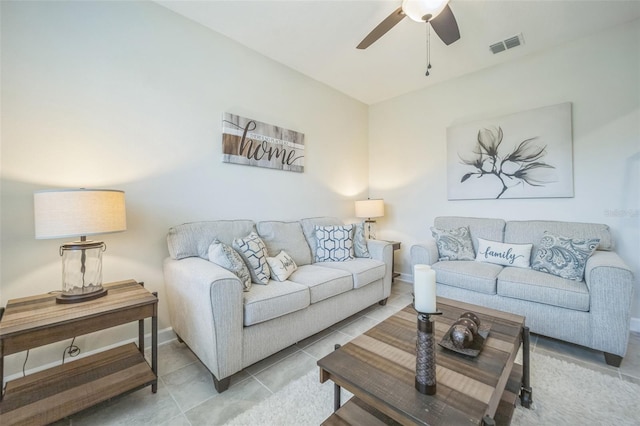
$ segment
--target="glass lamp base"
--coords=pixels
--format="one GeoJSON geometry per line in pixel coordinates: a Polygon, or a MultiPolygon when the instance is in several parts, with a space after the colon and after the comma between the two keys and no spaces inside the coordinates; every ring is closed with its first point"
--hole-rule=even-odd
{"type": "Polygon", "coordinates": [[[371,219],[368,219],[364,221],[367,226],[368,235],[367,238],[368,239],[376,240],[376,221],[371,219]]]}
{"type": "Polygon", "coordinates": [[[57,303],[76,303],[94,299],[104,296],[108,293],[102,286],[102,253],[106,247],[103,242],[88,241],[84,237],[79,241],[65,244],[60,247],[60,254],[62,257],[63,286],[62,293],[58,295],[56,299],[57,303]]]}
{"type": "Polygon", "coordinates": [[[60,294],[56,297],[56,303],[65,304],[78,303],[96,299],[107,295],[108,290],[101,286],[94,291],[88,292],[78,293],[64,292],[60,294]]]}

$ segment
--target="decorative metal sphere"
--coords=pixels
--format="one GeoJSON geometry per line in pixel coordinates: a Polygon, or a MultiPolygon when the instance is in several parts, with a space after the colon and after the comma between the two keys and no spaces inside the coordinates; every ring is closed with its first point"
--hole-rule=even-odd
{"type": "Polygon", "coordinates": [[[460,325],[464,326],[469,329],[469,330],[472,334],[474,337],[476,335],[478,331],[478,327],[476,323],[470,319],[468,318],[460,318],[453,324],[456,325],[460,325]]]}
{"type": "Polygon", "coordinates": [[[450,336],[453,344],[456,348],[461,349],[470,347],[473,341],[473,335],[467,327],[463,325],[455,325],[452,330],[450,336]]]}
{"type": "Polygon", "coordinates": [[[479,318],[475,313],[471,312],[465,312],[459,317],[462,318],[466,318],[470,319],[476,323],[477,327],[480,327],[481,323],[480,319],[479,318]]]}

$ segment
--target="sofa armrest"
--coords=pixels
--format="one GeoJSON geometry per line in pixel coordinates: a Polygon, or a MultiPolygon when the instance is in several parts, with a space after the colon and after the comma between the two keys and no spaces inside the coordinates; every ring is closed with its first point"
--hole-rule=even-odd
{"type": "Polygon", "coordinates": [[[243,291],[242,283],[234,274],[215,264],[198,257],[190,257],[179,260],[168,258],[164,260],[164,274],[170,318],[173,329],[215,376],[219,381],[242,369],[243,291]]]}
{"type": "Polygon", "coordinates": [[[589,289],[590,301],[591,322],[593,333],[593,340],[592,347],[617,355],[624,356],[628,343],[631,305],[634,286],[634,279],[632,271],[616,253],[611,251],[597,251],[588,259],[585,270],[585,281],[589,289]]]}
{"type": "Polygon", "coordinates": [[[417,264],[421,264],[432,265],[437,262],[439,257],[436,242],[432,239],[420,244],[416,244],[412,246],[410,251],[411,261],[411,265],[412,269],[417,264]]]}
{"type": "Polygon", "coordinates": [[[383,284],[383,292],[381,300],[386,298],[390,295],[391,289],[393,270],[393,260],[394,252],[392,243],[384,240],[375,240],[371,239],[367,241],[367,246],[372,258],[377,260],[384,261],[386,268],[383,284]]]}

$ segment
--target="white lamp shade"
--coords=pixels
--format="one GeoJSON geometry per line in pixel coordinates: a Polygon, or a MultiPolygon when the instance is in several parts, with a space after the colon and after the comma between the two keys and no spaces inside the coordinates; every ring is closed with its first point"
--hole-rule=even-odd
{"type": "Polygon", "coordinates": [[[126,227],[125,195],[123,191],[113,190],[97,190],[74,189],[70,190],[52,190],[38,191],[34,193],[35,239],[61,238],[84,236],[124,231],[126,227]]]}
{"type": "Polygon", "coordinates": [[[356,217],[361,218],[373,218],[380,217],[384,216],[384,203],[382,199],[371,199],[367,200],[355,201],[355,211],[356,217]]]}
{"type": "Polygon", "coordinates": [[[448,4],[449,0],[403,0],[402,7],[403,12],[411,19],[418,22],[425,22],[424,15],[431,15],[431,19],[435,18],[445,7],[448,4]]]}

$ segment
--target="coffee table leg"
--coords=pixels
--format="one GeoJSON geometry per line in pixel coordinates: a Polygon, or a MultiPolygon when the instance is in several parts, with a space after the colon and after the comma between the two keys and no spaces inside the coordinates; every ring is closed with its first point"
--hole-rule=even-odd
{"type": "Polygon", "coordinates": [[[522,385],[520,393],[521,405],[526,408],[530,408],[532,402],[532,389],[530,385],[530,339],[529,328],[525,326],[522,331],[523,349],[523,370],[522,385]]]}
{"type": "MultiPolygon", "coordinates": [[[[338,385],[334,383],[334,412],[338,411],[340,409],[341,405],[341,387],[338,385]]],[[[335,344],[334,349],[335,350],[339,349],[342,346],[339,344],[335,344]]]]}
{"type": "Polygon", "coordinates": [[[341,405],[341,389],[339,385],[335,384],[334,385],[334,412],[338,411],[340,409],[341,405]]]}
{"type": "Polygon", "coordinates": [[[482,420],[481,426],[496,426],[496,423],[494,419],[487,415],[485,415],[482,420]]]}

